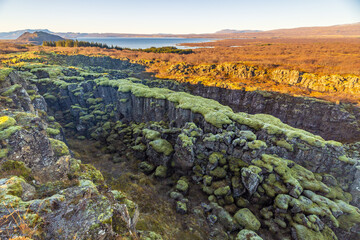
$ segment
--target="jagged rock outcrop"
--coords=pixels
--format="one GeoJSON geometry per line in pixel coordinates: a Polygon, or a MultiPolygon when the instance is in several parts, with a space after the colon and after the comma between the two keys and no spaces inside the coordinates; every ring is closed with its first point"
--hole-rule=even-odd
{"type": "MultiPolygon", "coordinates": [[[[82,164],[80,160],[75,159],[65,143],[63,130],[53,117],[46,115],[47,106],[44,98],[40,96],[35,85],[31,84],[19,75],[8,71],[6,77],[0,81],[0,96],[1,100],[0,111],[0,233],[0,239],[14,239],[18,237],[22,239],[115,239],[119,236],[130,236],[127,231],[135,229],[127,223],[138,213],[137,206],[120,191],[112,191],[105,184],[102,174],[92,166],[87,164],[82,164]]],[[[154,239],[162,239],[159,235],[153,233],[154,239]]],[[[147,237],[145,233],[140,239],[152,239],[147,237]]]]}
{"type": "Polygon", "coordinates": [[[200,84],[194,85],[185,83],[185,87],[190,93],[204,97],[214,99],[225,105],[230,106],[233,110],[252,114],[261,113],[270,114],[278,118],[285,123],[297,128],[300,128],[321,136],[328,140],[335,140],[345,142],[353,142],[359,140],[359,129],[360,109],[351,104],[337,104],[313,98],[295,97],[289,95],[272,92],[233,90],[224,88],[210,87],[204,86],[200,84]]]}

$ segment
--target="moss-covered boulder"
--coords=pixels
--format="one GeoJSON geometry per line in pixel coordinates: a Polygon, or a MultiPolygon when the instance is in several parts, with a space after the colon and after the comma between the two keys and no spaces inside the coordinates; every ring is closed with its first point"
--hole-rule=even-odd
{"type": "Polygon", "coordinates": [[[240,231],[237,235],[235,240],[263,240],[262,238],[258,236],[255,232],[247,229],[244,229],[240,231]]]}
{"type": "Polygon", "coordinates": [[[234,219],[242,226],[247,229],[250,230],[256,231],[260,229],[261,225],[259,221],[253,213],[247,208],[243,208],[236,212],[235,216],[234,214],[234,219]]]}
{"type": "Polygon", "coordinates": [[[185,193],[188,191],[189,187],[188,183],[184,180],[180,180],[182,179],[178,180],[178,181],[175,188],[179,191],[185,193]]]}

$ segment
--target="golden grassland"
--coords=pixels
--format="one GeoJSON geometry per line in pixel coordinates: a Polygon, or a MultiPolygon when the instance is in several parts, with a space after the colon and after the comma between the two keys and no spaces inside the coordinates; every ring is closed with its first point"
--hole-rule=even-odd
{"type": "Polygon", "coordinates": [[[232,63],[241,63],[246,65],[268,70],[281,69],[297,70],[303,72],[314,73],[319,76],[335,74],[345,76],[351,75],[360,76],[360,38],[342,38],[301,38],[235,39],[226,39],[214,42],[187,44],[188,46],[211,47],[194,49],[194,53],[185,55],[166,53],[151,53],[127,50],[104,49],[91,47],[68,48],[64,47],[22,46],[0,41],[0,54],[21,51],[52,51],[65,54],[82,54],[91,56],[102,55],[123,59],[128,59],[133,62],[139,63],[147,66],[147,71],[156,73],[156,77],[173,79],[183,82],[197,83],[201,81],[203,85],[223,87],[235,89],[274,91],[299,96],[306,96],[315,97],[335,102],[345,102],[360,103],[360,93],[353,93],[318,91],[297,86],[275,82],[266,78],[241,78],[219,71],[208,73],[193,73],[175,74],[170,71],[172,66],[180,63],[189,64],[194,68],[208,64],[215,64],[215,66],[232,63]]]}

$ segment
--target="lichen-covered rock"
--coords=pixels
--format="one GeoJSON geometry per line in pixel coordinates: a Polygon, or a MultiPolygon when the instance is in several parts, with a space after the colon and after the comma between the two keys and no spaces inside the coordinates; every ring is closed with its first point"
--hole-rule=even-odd
{"type": "Polygon", "coordinates": [[[185,202],[179,201],[177,201],[176,204],[176,211],[181,214],[186,214],[188,210],[187,211],[187,206],[185,202]]]}
{"type": "Polygon", "coordinates": [[[236,212],[236,213],[234,216],[234,218],[240,225],[249,230],[258,231],[261,226],[260,222],[259,221],[253,213],[247,208],[243,208],[236,212]]]}
{"type": "Polygon", "coordinates": [[[155,168],[156,167],[151,164],[147,162],[141,162],[139,165],[140,170],[147,174],[150,174],[155,168]]]}
{"type": "Polygon", "coordinates": [[[258,167],[254,166],[250,166],[246,168],[242,168],[241,173],[242,182],[247,190],[249,191],[250,195],[254,194],[257,189],[258,185],[259,185],[263,178],[259,174],[261,171],[262,170],[258,167]]]}
{"type": "MultiPolygon", "coordinates": [[[[111,191],[104,183],[104,179],[101,173],[91,165],[85,164],[71,157],[71,153],[60,130],[61,126],[45,114],[46,106],[34,101],[24,101],[24,94],[36,94],[36,88],[32,88],[26,92],[19,89],[30,88],[27,82],[15,76],[6,79],[7,88],[13,86],[9,80],[14,79],[21,84],[6,92],[17,104],[9,106],[5,109],[0,106],[0,135],[1,139],[0,148],[0,200],[1,204],[0,209],[0,239],[7,239],[64,239],[96,239],[114,239],[119,235],[127,235],[129,227],[122,216],[127,216],[127,207],[132,214],[135,203],[123,196],[119,197],[115,191],[111,191]],[[56,137],[57,139],[49,138],[49,136],[56,137]]],[[[144,234],[145,239],[161,239],[161,236],[154,233],[144,234]]]]}
{"type": "Polygon", "coordinates": [[[218,221],[224,226],[226,230],[231,231],[235,231],[241,228],[240,227],[238,224],[224,208],[215,203],[211,203],[210,205],[211,205],[213,213],[218,217],[218,221]]]}
{"type": "Polygon", "coordinates": [[[181,192],[186,193],[188,191],[189,187],[188,183],[184,180],[179,180],[176,185],[176,190],[180,191],[181,192]]]}
{"type": "Polygon", "coordinates": [[[258,236],[255,232],[252,231],[247,229],[245,229],[241,230],[238,234],[237,233],[236,240],[263,240],[262,238],[258,236]]]}
{"type": "Polygon", "coordinates": [[[155,171],[155,176],[161,178],[165,178],[167,175],[167,167],[165,166],[158,166],[155,171]]]}

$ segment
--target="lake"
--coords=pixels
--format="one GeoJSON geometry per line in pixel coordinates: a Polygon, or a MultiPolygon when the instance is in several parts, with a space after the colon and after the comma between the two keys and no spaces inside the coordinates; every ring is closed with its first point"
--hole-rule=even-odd
{"type": "Polygon", "coordinates": [[[191,43],[208,42],[213,41],[218,39],[202,38],[128,38],[118,37],[96,38],[90,38],[80,37],[76,40],[82,41],[95,42],[106,44],[111,47],[111,45],[126,48],[138,49],[139,48],[161,47],[170,46],[176,47],[180,49],[187,49],[192,47],[180,46],[176,45],[182,43],[191,43]]]}

